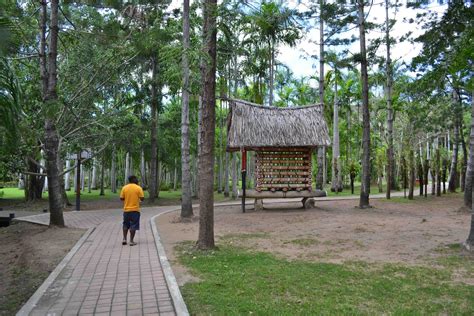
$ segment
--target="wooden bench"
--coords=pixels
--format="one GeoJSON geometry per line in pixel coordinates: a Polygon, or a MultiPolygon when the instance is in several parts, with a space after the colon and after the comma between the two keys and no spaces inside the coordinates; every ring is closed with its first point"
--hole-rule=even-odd
{"type": "MultiPolygon", "coordinates": [[[[245,198],[255,198],[254,206],[257,211],[263,209],[263,199],[268,199],[291,198],[302,198],[303,208],[308,209],[314,207],[315,203],[314,198],[319,197],[326,197],[327,195],[326,191],[320,190],[314,190],[310,191],[306,190],[298,191],[264,191],[250,190],[246,190],[245,194],[245,198]]],[[[238,196],[242,198],[242,191],[238,190],[238,196]]]]}

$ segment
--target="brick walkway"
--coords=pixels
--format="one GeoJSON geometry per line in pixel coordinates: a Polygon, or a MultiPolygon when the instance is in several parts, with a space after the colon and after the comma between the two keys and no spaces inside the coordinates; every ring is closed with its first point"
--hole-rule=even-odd
{"type": "MultiPolygon", "coordinates": [[[[141,224],[140,230],[135,238],[137,245],[132,247],[128,245],[122,246],[121,210],[88,211],[64,213],[66,225],[71,227],[88,228],[95,228],[64,268],[55,280],[41,297],[29,315],[176,315],[173,304],[163,273],[149,220],[153,216],[171,208],[168,207],[142,209],[141,224]]],[[[43,214],[28,218],[39,223],[49,224],[49,214],[43,214]]]]}

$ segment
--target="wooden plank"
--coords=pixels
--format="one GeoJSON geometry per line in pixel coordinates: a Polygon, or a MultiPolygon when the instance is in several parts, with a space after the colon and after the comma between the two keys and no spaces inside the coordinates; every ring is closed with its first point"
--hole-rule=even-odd
{"type": "Polygon", "coordinates": [[[257,158],[271,159],[272,158],[298,158],[309,159],[310,155],[302,154],[278,154],[271,153],[267,154],[257,154],[257,158]]]}
{"type": "Polygon", "coordinates": [[[311,150],[310,148],[304,147],[289,147],[285,148],[279,147],[263,147],[257,152],[310,152],[311,150]]]}
{"type": "Polygon", "coordinates": [[[261,165],[268,164],[308,164],[311,162],[307,160],[306,161],[304,160],[279,160],[273,159],[271,160],[257,160],[257,164],[261,165]]]}
{"type": "Polygon", "coordinates": [[[307,165],[309,166],[262,166],[258,169],[265,171],[285,170],[310,170],[311,168],[311,166],[307,165]]]}
{"type": "Polygon", "coordinates": [[[285,182],[292,183],[305,183],[309,181],[312,181],[308,178],[258,178],[257,181],[259,181],[262,183],[281,183],[285,182]]]}
{"type": "Polygon", "coordinates": [[[292,188],[296,189],[297,188],[306,188],[311,187],[307,184],[262,184],[262,185],[258,187],[263,188],[292,188]]]}
{"type": "Polygon", "coordinates": [[[257,177],[266,176],[270,176],[270,177],[275,175],[277,176],[281,175],[282,176],[290,175],[295,176],[311,176],[311,172],[305,171],[286,171],[282,170],[284,171],[268,171],[264,173],[261,173],[257,172],[257,177]]]}
{"type": "MultiPolygon", "coordinates": [[[[256,190],[246,190],[246,197],[251,198],[301,198],[305,197],[309,198],[314,197],[323,197],[327,196],[326,191],[318,190],[309,191],[307,190],[303,190],[299,192],[297,191],[289,191],[285,192],[281,191],[277,191],[273,192],[269,191],[263,191],[259,192],[256,190]]],[[[238,195],[240,198],[242,193],[239,189],[238,195]]]]}

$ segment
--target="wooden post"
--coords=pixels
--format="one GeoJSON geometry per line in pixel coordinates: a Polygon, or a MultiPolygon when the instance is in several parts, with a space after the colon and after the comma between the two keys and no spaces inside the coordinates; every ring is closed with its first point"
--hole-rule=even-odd
{"type": "Polygon", "coordinates": [[[242,159],[242,166],[241,170],[242,178],[242,212],[245,213],[245,208],[246,188],[246,151],[245,149],[241,149],[242,159]]]}
{"type": "Polygon", "coordinates": [[[81,181],[81,152],[79,151],[77,155],[77,165],[76,184],[76,211],[79,211],[80,209],[80,201],[81,181]]]}

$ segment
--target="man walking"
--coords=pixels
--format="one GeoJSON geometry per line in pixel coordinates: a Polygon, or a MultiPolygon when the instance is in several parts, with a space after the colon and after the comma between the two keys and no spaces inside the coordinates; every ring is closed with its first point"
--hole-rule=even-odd
{"type": "Polygon", "coordinates": [[[134,241],[135,234],[136,230],[139,230],[140,210],[140,201],[144,201],[144,193],[142,188],[138,184],[138,180],[136,176],[132,175],[128,178],[129,183],[122,188],[120,195],[120,199],[124,201],[123,224],[123,240],[122,245],[127,245],[127,234],[130,229],[130,246],[137,245],[134,241]]]}

